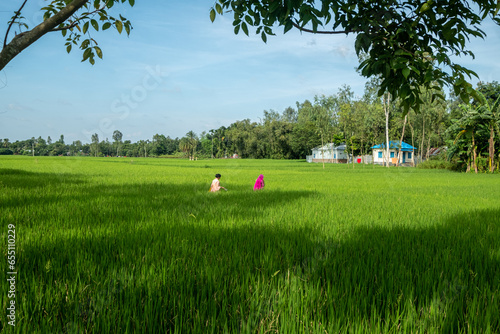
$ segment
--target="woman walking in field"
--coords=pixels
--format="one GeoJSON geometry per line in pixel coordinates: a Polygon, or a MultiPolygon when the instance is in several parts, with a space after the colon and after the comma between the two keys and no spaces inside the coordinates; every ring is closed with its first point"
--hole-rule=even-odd
{"type": "Polygon", "coordinates": [[[220,190],[221,189],[223,189],[227,191],[227,189],[221,186],[220,187],[220,182],[221,174],[216,174],[215,177],[216,178],[212,181],[211,186],[209,191],[212,192],[216,192],[220,190]]]}
{"type": "Polygon", "coordinates": [[[265,185],[264,180],[264,176],[261,174],[260,174],[256,181],[253,189],[254,191],[258,190],[263,189],[265,185]]]}

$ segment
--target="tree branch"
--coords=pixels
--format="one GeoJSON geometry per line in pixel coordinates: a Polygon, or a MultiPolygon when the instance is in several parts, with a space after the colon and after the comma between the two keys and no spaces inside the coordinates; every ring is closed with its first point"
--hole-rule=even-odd
{"type": "Polygon", "coordinates": [[[292,22],[293,26],[300,30],[301,31],[316,34],[344,34],[360,32],[361,31],[352,30],[354,31],[316,31],[309,29],[301,27],[297,22],[293,21],[292,22]]]}
{"type": "Polygon", "coordinates": [[[5,35],[3,46],[3,48],[5,48],[7,44],[7,40],[9,32],[12,26],[17,18],[20,14],[23,8],[27,2],[29,0],[25,0],[23,4],[21,6],[18,11],[16,11],[15,15],[12,19],[9,25],[5,35]]]}
{"type": "Polygon", "coordinates": [[[51,32],[66,30],[70,29],[76,26],[82,20],[87,18],[92,15],[92,16],[101,11],[106,7],[106,3],[103,3],[105,4],[101,7],[91,12],[85,13],[84,12],[84,16],[77,18],[75,18],[75,21],[71,22],[69,25],[52,29],[51,32]]]}
{"type": "Polygon", "coordinates": [[[80,19],[77,20],[73,22],[69,25],[52,29],[51,28],[50,32],[54,32],[58,31],[67,30],[73,28],[79,24],[80,19]]]}
{"type": "Polygon", "coordinates": [[[15,36],[0,52],[0,71],[15,57],[26,48],[32,44],[45,34],[66,21],[70,17],[78,10],[91,0],[73,0],[58,12],[29,31],[23,33],[15,36]]]}

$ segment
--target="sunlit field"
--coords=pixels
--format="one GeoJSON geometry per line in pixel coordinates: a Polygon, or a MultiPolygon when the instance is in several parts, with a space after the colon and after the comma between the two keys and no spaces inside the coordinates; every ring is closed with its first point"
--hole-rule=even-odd
{"type": "Polygon", "coordinates": [[[196,161],[144,158],[85,158],[1,156],[0,161],[0,214],[3,258],[0,266],[4,275],[9,271],[7,238],[9,224],[15,226],[16,312],[15,327],[8,325],[9,281],[1,280],[2,332],[13,333],[495,333],[500,333],[500,176],[488,174],[464,174],[441,171],[367,166],[309,164],[302,161],[236,160],[204,160],[196,161]],[[208,193],[209,186],[216,173],[222,174],[221,184],[228,192],[208,193]],[[258,174],[265,174],[265,189],[258,192],[251,190],[258,174]]]}

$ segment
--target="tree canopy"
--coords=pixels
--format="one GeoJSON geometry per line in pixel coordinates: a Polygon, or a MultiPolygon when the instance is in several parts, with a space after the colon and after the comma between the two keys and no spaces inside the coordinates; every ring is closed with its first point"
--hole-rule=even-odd
{"type": "MultiPolygon", "coordinates": [[[[355,49],[359,56],[363,51],[369,55],[358,65],[362,75],[366,77],[378,76],[382,79],[378,95],[388,92],[399,98],[407,113],[410,107],[418,110],[423,101],[420,97],[421,88],[437,91],[438,86],[452,86],[455,94],[464,100],[475,92],[468,80],[477,74],[452,60],[453,56],[474,56],[473,52],[467,48],[467,43],[471,37],[485,38],[487,34],[479,27],[486,18],[491,18],[499,25],[500,20],[497,16],[500,6],[500,0],[477,0],[469,1],[447,0],[434,1],[408,0],[388,0],[370,1],[348,0],[263,0],[219,0],[213,7],[210,14],[212,21],[219,15],[230,12],[234,15],[233,26],[236,34],[242,31],[248,36],[250,27],[254,27],[265,43],[269,35],[274,35],[275,27],[282,27],[285,33],[294,28],[304,32],[322,34],[356,34],[355,49]]],[[[444,99],[441,95],[433,96],[444,99]]]]}
{"type": "Polygon", "coordinates": [[[34,27],[29,27],[25,22],[21,12],[28,0],[24,0],[20,8],[16,10],[8,25],[0,54],[0,71],[21,52],[47,33],[59,31],[66,40],[65,46],[68,54],[75,45],[83,52],[83,61],[89,61],[91,65],[95,63],[95,56],[102,58],[102,52],[95,39],[90,36],[90,28],[96,31],[114,28],[121,34],[123,29],[128,35],[132,28],[131,22],[121,15],[117,19],[107,12],[117,3],[127,3],[131,6],[135,5],[135,0],[53,0],[42,8],[44,20],[34,27]],[[14,33],[10,30],[17,27],[19,31],[14,33]]]}

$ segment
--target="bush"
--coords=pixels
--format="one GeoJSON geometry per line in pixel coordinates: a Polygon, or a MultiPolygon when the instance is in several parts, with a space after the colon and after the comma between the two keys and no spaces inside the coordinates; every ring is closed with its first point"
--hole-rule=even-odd
{"type": "Polygon", "coordinates": [[[9,149],[5,148],[0,148],[0,155],[13,155],[13,151],[9,149]]]}
{"type": "Polygon", "coordinates": [[[479,173],[484,173],[489,172],[489,168],[488,159],[487,157],[483,157],[479,156],[480,157],[477,157],[476,161],[479,173]]]}
{"type": "Polygon", "coordinates": [[[455,163],[449,162],[451,161],[441,160],[426,160],[421,163],[417,165],[417,168],[422,169],[443,169],[456,171],[458,169],[455,163]]]}

